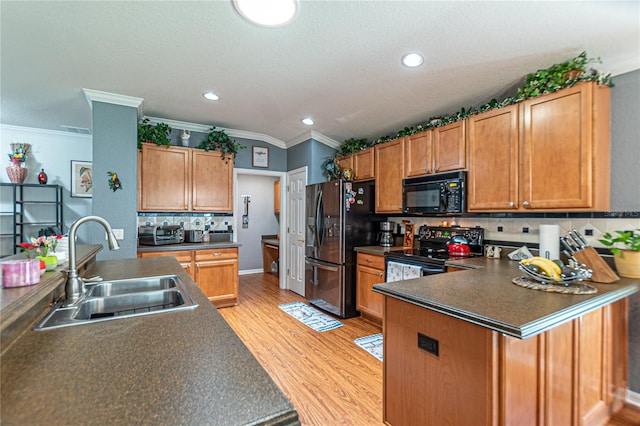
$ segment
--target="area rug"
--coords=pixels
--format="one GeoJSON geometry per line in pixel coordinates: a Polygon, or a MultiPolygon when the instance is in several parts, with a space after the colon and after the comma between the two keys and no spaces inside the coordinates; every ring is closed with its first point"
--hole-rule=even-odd
{"type": "Polygon", "coordinates": [[[343,323],[302,302],[293,302],[279,305],[279,308],[299,321],[316,331],[322,332],[334,329],[342,326],[343,323]]]}
{"type": "Polygon", "coordinates": [[[381,332],[377,334],[363,337],[355,339],[354,342],[359,346],[382,362],[383,360],[383,336],[381,332]]]}

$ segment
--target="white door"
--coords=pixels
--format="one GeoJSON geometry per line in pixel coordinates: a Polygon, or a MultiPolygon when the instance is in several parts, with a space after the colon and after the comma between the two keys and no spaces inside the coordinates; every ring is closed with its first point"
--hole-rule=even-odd
{"type": "Polygon", "coordinates": [[[288,256],[286,268],[287,274],[287,288],[305,297],[305,208],[307,173],[307,168],[303,167],[295,170],[287,174],[287,205],[288,209],[287,216],[287,250],[288,256]]]}

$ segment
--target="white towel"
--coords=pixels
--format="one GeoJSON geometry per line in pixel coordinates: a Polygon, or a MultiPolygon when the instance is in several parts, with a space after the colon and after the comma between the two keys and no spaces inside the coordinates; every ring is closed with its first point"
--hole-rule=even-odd
{"type": "Polygon", "coordinates": [[[410,279],[417,278],[421,276],[421,269],[419,266],[411,265],[404,265],[403,268],[403,279],[405,280],[410,279]]]}
{"type": "Polygon", "coordinates": [[[418,266],[410,265],[391,261],[387,263],[386,282],[392,282],[410,279],[417,278],[421,276],[421,268],[418,266]]]}

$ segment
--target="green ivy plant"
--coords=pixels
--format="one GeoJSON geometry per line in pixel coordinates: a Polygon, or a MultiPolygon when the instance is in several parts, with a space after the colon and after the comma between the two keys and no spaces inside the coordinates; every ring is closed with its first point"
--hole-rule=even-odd
{"type": "Polygon", "coordinates": [[[244,149],[247,147],[237,143],[237,142],[229,137],[224,130],[216,130],[215,126],[211,128],[206,140],[196,147],[207,151],[214,150],[222,152],[222,159],[225,159],[228,163],[228,155],[234,160],[240,149],[244,149]]]}
{"type": "Polygon", "coordinates": [[[371,146],[367,138],[359,139],[352,138],[344,141],[337,153],[337,156],[346,156],[367,148],[371,146]]]}
{"type": "Polygon", "coordinates": [[[159,146],[163,145],[167,146],[171,145],[170,132],[171,134],[171,127],[165,123],[159,123],[155,125],[151,124],[149,118],[145,118],[137,125],[137,146],[140,151],[142,148],[142,143],[154,143],[159,146]]]}
{"type": "Polygon", "coordinates": [[[620,255],[623,249],[635,251],[640,251],[640,229],[629,231],[614,231],[617,236],[612,235],[608,232],[602,235],[602,238],[597,241],[608,247],[614,255],[620,255]],[[623,245],[622,249],[618,247],[613,247],[616,245],[623,245]]]}

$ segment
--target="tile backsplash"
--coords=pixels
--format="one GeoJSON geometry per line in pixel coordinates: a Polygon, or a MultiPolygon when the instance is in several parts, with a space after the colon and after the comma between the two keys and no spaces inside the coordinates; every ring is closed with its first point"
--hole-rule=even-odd
{"type": "Polygon", "coordinates": [[[205,214],[176,214],[172,215],[169,213],[139,213],[137,220],[138,226],[151,225],[181,225],[186,230],[205,230],[205,227],[211,231],[218,231],[231,232],[233,224],[233,215],[205,214]]]}

